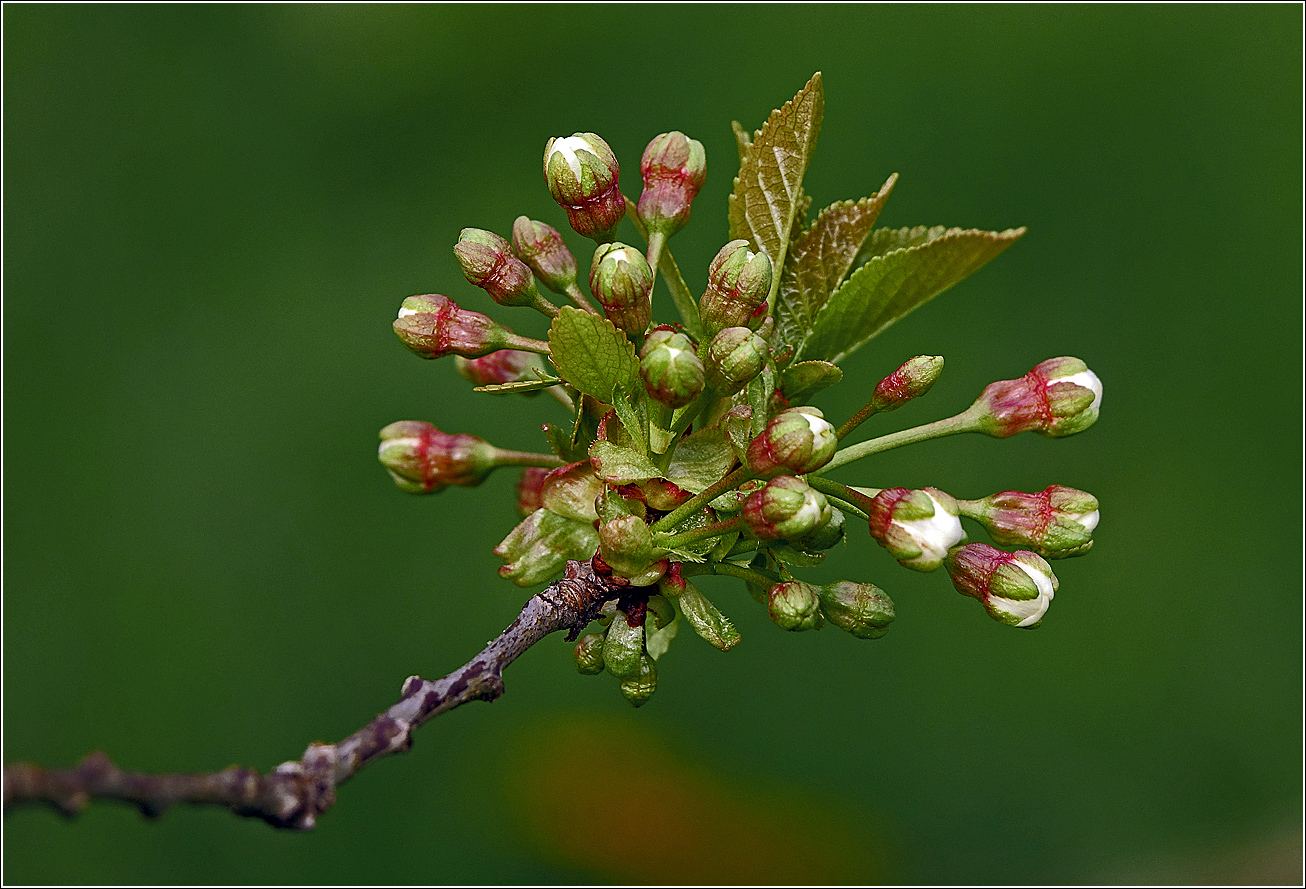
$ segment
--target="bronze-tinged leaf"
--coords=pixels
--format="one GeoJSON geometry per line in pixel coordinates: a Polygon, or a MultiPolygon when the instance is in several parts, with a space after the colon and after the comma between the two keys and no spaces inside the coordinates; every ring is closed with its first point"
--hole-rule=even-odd
{"type": "Polygon", "coordinates": [[[800,362],[785,369],[781,375],[780,388],[789,404],[795,406],[807,404],[813,395],[842,380],[843,372],[839,367],[829,362],[814,360],[800,362]]]}

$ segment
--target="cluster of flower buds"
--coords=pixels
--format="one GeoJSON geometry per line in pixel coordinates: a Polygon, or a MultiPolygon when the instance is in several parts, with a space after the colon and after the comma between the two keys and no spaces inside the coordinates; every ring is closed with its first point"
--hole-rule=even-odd
{"type": "Polygon", "coordinates": [[[979,521],[986,529],[995,542],[1006,545],[1026,546],[1046,558],[1061,558],[1084,554],[1093,546],[1092,534],[1099,521],[1098,500],[1086,492],[1060,485],[1052,485],[1038,493],[1003,491],[978,501],[966,501],[961,504],[964,514],[979,521]]]}
{"type": "Polygon", "coordinates": [[[1097,420],[1102,394],[1102,385],[1098,377],[1079,358],[1061,357],[1042,361],[1020,379],[994,382],[985,388],[970,410],[977,419],[979,430],[994,437],[1006,437],[1025,431],[1034,431],[1049,437],[1062,437],[1083,431],[1097,420]]]}
{"type": "Polygon", "coordinates": [[[949,549],[966,538],[960,522],[957,500],[935,488],[912,490],[904,488],[891,488],[880,491],[873,499],[868,510],[868,523],[871,536],[904,566],[926,572],[935,570],[942,565],[949,549]]]}
{"type": "Polygon", "coordinates": [[[644,187],[637,206],[637,215],[650,232],[657,232],[668,237],[683,228],[689,220],[692,201],[704,183],[706,175],[706,158],[702,144],[677,131],[659,135],[649,143],[642,157],[640,166],[644,187]]]}
{"type": "Polygon", "coordinates": [[[570,225],[577,233],[601,243],[609,241],[626,211],[625,199],[618,186],[619,166],[612,150],[602,138],[592,133],[578,133],[567,137],[549,139],[544,154],[544,173],[551,195],[567,213],[570,225]]]}
{"type": "Polygon", "coordinates": [[[452,355],[467,357],[478,357],[516,344],[510,331],[484,314],[463,309],[446,296],[435,294],[408,297],[403,301],[393,328],[405,346],[422,358],[434,359],[452,355]]]}
{"type": "Polygon", "coordinates": [[[601,245],[596,250],[590,272],[590,287],[593,295],[603,308],[605,314],[613,324],[634,339],[642,337],[651,320],[651,296],[654,285],[653,273],[642,252],[624,244],[614,242],[601,245]]]}
{"type": "Polygon", "coordinates": [[[752,251],[745,240],[735,240],[724,246],[709,265],[707,287],[699,302],[699,311],[704,328],[709,336],[727,327],[746,327],[756,331],[767,315],[767,298],[771,287],[773,270],[771,261],[766,254],[752,251]]]}
{"type": "Polygon", "coordinates": [[[750,443],[746,456],[747,467],[756,478],[772,478],[782,474],[803,475],[821,468],[832,458],[839,444],[834,427],[824,419],[820,409],[808,406],[783,410],[772,418],[761,434],[750,443]]]}
{"type": "Polygon", "coordinates": [[[578,271],[577,261],[556,229],[544,223],[521,216],[514,221],[512,233],[512,246],[515,253],[549,289],[557,293],[566,293],[576,282],[578,271]]]}
{"type": "Polygon", "coordinates": [[[673,409],[686,406],[700,396],[705,384],[705,367],[695,351],[694,345],[687,336],[669,327],[658,327],[651,331],[645,340],[640,352],[640,373],[649,396],[662,405],[673,409]]]}
{"type": "Polygon", "coordinates": [[[466,278],[472,284],[484,290],[497,304],[507,306],[537,306],[541,300],[531,269],[512,252],[511,244],[505,239],[489,231],[473,228],[464,228],[454,250],[466,278]]]}
{"type": "Polygon", "coordinates": [[[798,540],[831,522],[833,510],[824,495],[810,487],[806,480],[792,476],[779,476],[772,479],[745,501],[741,513],[750,532],[760,540],[798,540]]]}
{"type": "Polygon", "coordinates": [[[1037,554],[1027,551],[1008,553],[980,543],[973,543],[955,548],[948,553],[946,564],[948,572],[958,592],[976,599],[982,603],[991,617],[1007,625],[1023,628],[1037,627],[1053,599],[1059,583],[1049,564],[1037,554]]]}
{"type": "Polygon", "coordinates": [[[542,360],[534,353],[508,349],[501,349],[478,358],[455,357],[455,363],[458,373],[467,380],[478,386],[494,385],[536,379],[535,373],[545,371],[542,360]]]}
{"type": "Polygon", "coordinates": [[[410,493],[436,493],[451,485],[470,487],[478,486],[499,463],[500,450],[478,437],[467,434],[447,434],[429,423],[418,421],[399,421],[388,425],[380,431],[379,459],[400,489],[410,493]]]}

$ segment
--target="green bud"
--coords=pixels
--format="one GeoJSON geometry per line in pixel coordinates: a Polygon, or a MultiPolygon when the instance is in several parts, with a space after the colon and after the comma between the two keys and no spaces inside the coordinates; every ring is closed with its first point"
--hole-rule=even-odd
{"type": "Polygon", "coordinates": [[[448,297],[438,294],[407,297],[403,302],[392,328],[406,347],[421,357],[431,359],[454,355],[472,358],[482,356],[510,345],[510,331],[484,314],[462,309],[448,297]]]}
{"type": "Polygon", "coordinates": [[[844,513],[840,509],[832,508],[830,512],[830,517],[807,534],[792,541],[797,548],[809,553],[822,552],[833,548],[845,539],[846,534],[845,530],[846,518],[844,513]]]}
{"type": "Polygon", "coordinates": [[[1082,431],[1092,425],[1098,417],[1102,393],[1102,382],[1079,358],[1061,357],[1042,361],[1020,379],[995,382],[986,387],[970,410],[976,414],[979,430],[994,437],[1005,437],[1025,431],[1034,431],[1049,437],[1061,437],[1082,431]]]}
{"type": "Polygon", "coordinates": [[[640,658],[637,673],[621,682],[619,687],[623,696],[635,707],[640,707],[650,699],[655,691],[657,683],[657,671],[654,659],[644,652],[640,658]]]}
{"type": "Polygon", "coordinates": [[[567,289],[577,281],[578,264],[558,231],[545,223],[521,216],[513,223],[512,244],[515,253],[526,263],[545,286],[557,293],[566,293],[567,289]]]}
{"type": "Polygon", "coordinates": [[[574,655],[579,673],[587,675],[595,675],[602,672],[605,666],[603,657],[604,635],[595,633],[582,636],[574,646],[574,655]]]}
{"type": "Polygon", "coordinates": [[[479,485],[497,465],[498,449],[477,436],[445,433],[429,423],[418,421],[399,421],[388,425],[381,430],[378,457],[398,486],[407,493],[437,493],[450,485],[473,487],[479,485]]]}
{"type": "Polygon", "coordinates": [[[830,622],[858,638],[867,639],[879,638],[887,632],[887,626],[895,617],[893,602],[881,589],[872,584],[839,581],[817,588],[822,611],[830,622]]]}
{"type": "Polygon", "coordinates": [[[590,274],[591,291],[613,324],[634,338],[642,337],[651,320],[651,295],[654,284],[653,273],[641,251],[618,242],[600,245],[595,252],[590,274]]]}
{"type": "Polygon", "coordinates": [[[765,253],[756,253],[749,249],[747,240],[735,240],[724,246],[710,264],[708,285],[699,303],[700,313],[705,330],[711,335],[727,327],[746,327],[756,330],[767,316],[767,298],[772,282],[772,263],[765,253]]]}
{"type": "Polygon", "coordinates": [[[618,576],[633,578],[646,572],[655,562],[652,534],[648,526],[643,520],[633,516],[612,519],[599,525],[599,554],[618,576]]]}
{"type": "Polygon", "coordinates": [[[894,410],[911,400],[927,393],[941,374],[944,364],[944,358],[937,356],[917,356],[906,361],[896,370],[877,384],[870,402],[872,408],[877,412],[886,412],[894,410]]]}
{"type": "Polygon", "coordinates": [[[760,490],[749,497],[743,507],[742,513],[750,531],[761,540],[796,539],[808,534],[829,520],[833,511],[824,495],[814,489],[803,479],[792,476],[780,476],[771,480],[760,490]]]}
{"type": "Polygon", "coordinates": [[[531,270],[512,253],[511,246],[507,240],[489,231],[473,228],[464,228],[454,249],[467,281],[483,289],[496,303],[506,306],[531,306],[541,300],[531,270]]]}
{"type": "Polygon", "coordinates": [[[619,610],[607,632],[602,651],[603,659],[608,671],[618,679],[623,680],[638,677],[641,673],[641,661],[644,655],[644,638],[645,630],[643,625],[630,626],[625,614],[619,610]]]}
{"type": "Polygon", "coordinates": [[[824,621],[820,608],[820,599],[816,589],[810,584],[799,581],[789,581],[774,585],[769,591],[768,600],[768,611],[773,622],[785,630],[798,631],[820,628],[824,621]]]}
{"type": "Polygon", "coordinates": [[[562,570],[568,560],[583,560],[591,557],[598,545],[598,536],[592,524],[562,516],[541,507],[519,523],[495,549],[494,553],[508,563],[499,568],[499,574],[519,586],[530,586],[550,580],[562,570]]]}
{"type": "Polygon", "coordinates": [[[739,392],[762,371],[770,349],[765,340],[745,327],[727,327],[716,334],[708,345],[703,363],[708,385],[723,395],[730,395],[739,392]]]}
{"type": "Polygon", "coordinates": [[[745,461],[754,475],[763,479],[785,474],[803,475],[821,468],[832,458],[838,447],[838,439],[834,429],[817,408],[804,406],[783,411],[772,418],[762,433],[750,443],[745,461]]]}
{"type": "Polygon", "coordinates": [[[640,373],[650,396],[656,401],[670,408],[679,408],[687,405],[696,399],[704,388],[705,368],[695,351],[693,343],[683,334],[669,328],[659,327],[650,332],[640,351],[640,373]]]}
{"type": "Polygon", "coordinates": [[[660,135],[649,143],[642,157],[640,170],[645,186],[637,205],[637,215],[650,231],[660,231],[669,236],[684,227],[690,216],[691,203],[705,181],[706,159],[702,144],[677,131],[660,135]]]}
{"type": "Polygon", "coordinates": [[[551,195],[563,207],[574,230],[601,243],[607,241],[626,212],[626,204],[618,186],[619,166],[612,150],[602,138],[592,133],[577,133],[567,137],[549,139],[544,156],[544,173],[551,195]]]}

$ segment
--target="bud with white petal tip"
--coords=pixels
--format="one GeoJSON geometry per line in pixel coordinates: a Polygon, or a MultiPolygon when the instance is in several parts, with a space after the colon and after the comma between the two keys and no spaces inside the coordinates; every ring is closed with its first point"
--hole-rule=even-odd
{"type": "Polygon", "coordinates": [[[817,588],[822,611],[830,622],[858,638],[867,639],[879,638],[887,632],[888,625],[895,617],[894,605],[883,590],[872,584],[837,581],[817,588]]]}
{"type": "Polygon", "coordinates": [[[751,495],[744,503],[742,514],[749,530],[761,540],[799,539],[829,521],[833,511],[824,495],[814,489],[803,479],[792,476],[779,476],[771,480],[760,490],[751,495]]]}
{"type": "Polygon", "coordinates": [[[437,493],[451,485],[470,487],[478,486],[497,465],[498,449],[479,437],[466,434],[447,434],[430,423],[419,421],[399,421],[388,425],[381,430],[378,457],[400,489],[414,494],[437,493]]]}
{"type": "Polygon", "coordinates": [[[529,266],[539,280],[555,293],[565,293],[576,282],[578,270],[576,258],[569,250],[559,231],[544,223],[521,216],[514,221],[512,236],[512,247],[517,256],[529,266]]]}
{"type": "Polygon", "coordinates": [[[770,351],[766,341],[746,327],[727,327],[715,335],[707,346],[703,361],[708,385],[722,395],[729,395],[739,392],[762,371],[770,351]]]}
{"type": "Polygon", "coordinates": [[[986,387],[969,412],[975,415],[979,431],[994,437],[1005,437],[1026,431],[1034,431],[1049,437],[1062,437],[1082,431],[1092,425],[1098,417],[1102,394],[1102,381],[1079,359],[1068,356],[1044,360],[1020,379],[995,382],[986,387]]]}
{"type": "Polygon", "coordinates": [[[541,300],[531,269],[515,255],[508,241],[495,233],[475,228],[464,228],[454,249],[467,281],[484,290],[497,304],[507,306],[534,306],[541,300]]]}
{"type": "Polygon", "coordinates": [[[651,295],[654,284],[653,274],[642,252],[625,244],[614,242],[599,246],[595,253],[590,273],[590,288],[595,298],[602,306],[605,314],[614,325],[635,339],[642,336],[647,329],[651,319],[651,295]]]}
{"type": "Polygon", "coordinates": [[[791,631],[800,631],[820,628],[824,622],[817,590],[813,585],[799,581],[787,581],[772,586],[768,594],[768,612],[773,622],[783,629],[791,631]]]}
{"type": "Polygon", "coordinates": [[[463,309],[446,296],[433,294],[407,297],[403,302],[393,328],[405,346],[422,358],[433,359],[454,355],[474,358],[514,344],[511,332],[484,314],[463,309]]]}
{"type": "Polygon", "coordinates": [[[706,159],[702,144],[677,131],[659,135],[649,143],[642,157],[640,166],[644,187],[637,206],[637,215],[650,232],[659,232],[667,237],[680,230],[689,221],[692,202],[705,181],[706,159]]]}
{"type": "Polygon", "coordinates": [[[700,314],[705,329],[711,335],[726,327],[746,327],[756,330],[767,316],[767,297],[771,287],[773,270],[771,261],[766,254],[752,251],[745,240],[730,241],[720,250],[709,266],[708,285],[699,303],[700,314]]]}
{"type": "Polygon", "coordinates": [[[667,327],[659,327],[650,332],[640,351],[640,373],[649,395],[656,401],[672,409],[687,406],[701,394],[705,384],[705,368],[695,351],[693,343],[684,334],[667,327]]]}
{"type": "Polygon", "coordinates": [[[956,500],[946,493],[935,488],[912,490],[904,488],[883,489],[873,499],[868,511],[868,523],[871,536],[905,567],[927,572],[935,570],[942,565],[949,549],[965,539],[965,533],[959,521],[959,509],[956,500]]]}
{"type": "Polygon", "coordinates": [[[544,173],[551,194],[567,213],[569,222],[577,233],[603,243],[608,241],[626,212],[625,199],[618,187],[619,165],[611,149],[603,139],[592,133],[578,133],[568,137],[549,139],[544,156],[544,173]]]}
{"type": "Polygon", "coordinates": [[[972,543],[950,550],[947,559],[947,569],[958,592],[976,599],[982,603],[990,616],[1002,623],[1020,628],[1038,627],[1060,584],[1049,564],[1037,554],[1027,551],[1008,553],[980,543],[972,543]]]}
{"type": "Polygon", "coordinates": [[[784,410],[771,419],[764,431],[750,443],[745,461],[753,475],[760,478],[771,478],[781,474],[803,475],[821,468],[831,459],[838,447],[837,433],[817,408],[805,406],[784,410]]]}
{"type": "Polygon", "coordinates": [[[1026,546],[1046,558],[1063,558],[1087,553],[1093,544],[1092,534],[1099,521],[1098,501],[1091,494],[1061,485],[1052,485],[1038,493],[1003,491],[978,501],[965,502],[964,513],[982,523],[995,542],[1006,545],[1026,546]]]}

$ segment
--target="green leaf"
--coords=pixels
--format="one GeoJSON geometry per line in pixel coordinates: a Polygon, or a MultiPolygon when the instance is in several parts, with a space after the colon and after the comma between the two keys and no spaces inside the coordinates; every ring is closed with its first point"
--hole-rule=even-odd
{"type": "Polygon", "coordinates": [[[782,268],[795,219],[804,214],[811,200],[803,195],[801,182],[815,145],[823,113],[823,86],[819,71],[792,100],[772,113],[747,150],[736,132],[741,148],[741,168],[729,200],[730,237],[749,239],[754,249],[765,250],[777,270],[782,268]]]}
{"type": "Polygon", "coordinates": [[[838,366],[826,361],[813,360],[800,362],[789,367],[781,373],[781,390],[790,405],[797,406],[807,403],[814,394],[839,382],[843,376],[843,372],[838,366]]]}
{"type": "Polygon", "coordinates": [[[736,458],[734,451],[722,430],[714,426],[694,433],[681,440],[677,447],[667,472],[667,478],[678,486],[695,494],[700,493],[725,476],[734,465],[736,458]]]}
{"type": "Polygon", "coordinates": [[[686,582],[683,590],[677,595],[675,600],[684,616],[699,635],[711,644],[723,651],[728,650],[740,641],[741,636],[733,625],[692,583],[686,582]]]}
{"type": "Polygon", "coordinates": [[[783,563],[800,567],[814,567],[819,565],[824,561],[826,553],[822,552],[816,553],[808,553],[785,544],[776,543],[767,546],[777,560],[783,563]]]}
{"type": "Polygon", "coordinates": [[[638,362],[634,348],[625,335],[604,317],[565,305],[553,321],[549,334],[551,357],[563,378],[582,392],[610,404],[617,391],[631,391],[638,382],[638,362]]]}
{"type": "Polygon", "coordinates": [[[552,377],[538,380],[526,380],[475,387],[473,391],[477,392],[511,394],[523,394],[542,390],[558,384],[563,381],[552,377]]]}
{"type": "Polygon", "coordinates": [[[546,581],[561,571],[568,559],[581,560],[590,558],[598,548],[598,533],[591,524],[564,517],[541,507],[516,526],[493,552],[508,563],[499,569],[500,575],[523,587],[546,581]]]}
{"type": "Polygon", "coordinates": [[[599,478],[616,485],[628,484],[661,476],[661,470],[652,463],[642,452],[600,440],[593,443],[590,448],[589,455],[599,478]]]}
{"type": "Polygon", "coordinates": [[[645,649],[649,656],[656,660],[660,658],[668,649],[670,642],[675,638],[681,622],[681,614],[664,596],[656,595],[649,598],[649,612],[658,612],[657,617],[660,617],[661,608],[659,603],[665,603],[665,608],[671,611],[671,619],[659,628],[655,616],[651,614],[645,624],[645,649]]]}
{"type": "Polygon", "coordinates": [[[912,243],[876,255],[850,276],[819,312],[801,355],[838,363],[899,319],[980,268],[1026,232],[1024,228],[992,232],[968,229],[938,227],[927,230],[899,230],[897,239],[885,236],[879,243],[912,243]]]}
{"type": "Polygon", "coordinates": [[[822,210],[813,224],[792,240],[783,270],[775,307],[777,342],[789,344],[800,350],[820,309],[852,268],[897,179],[897,174],[892,174],[876,195],[856,201],[842,201],[822,210]]]}

